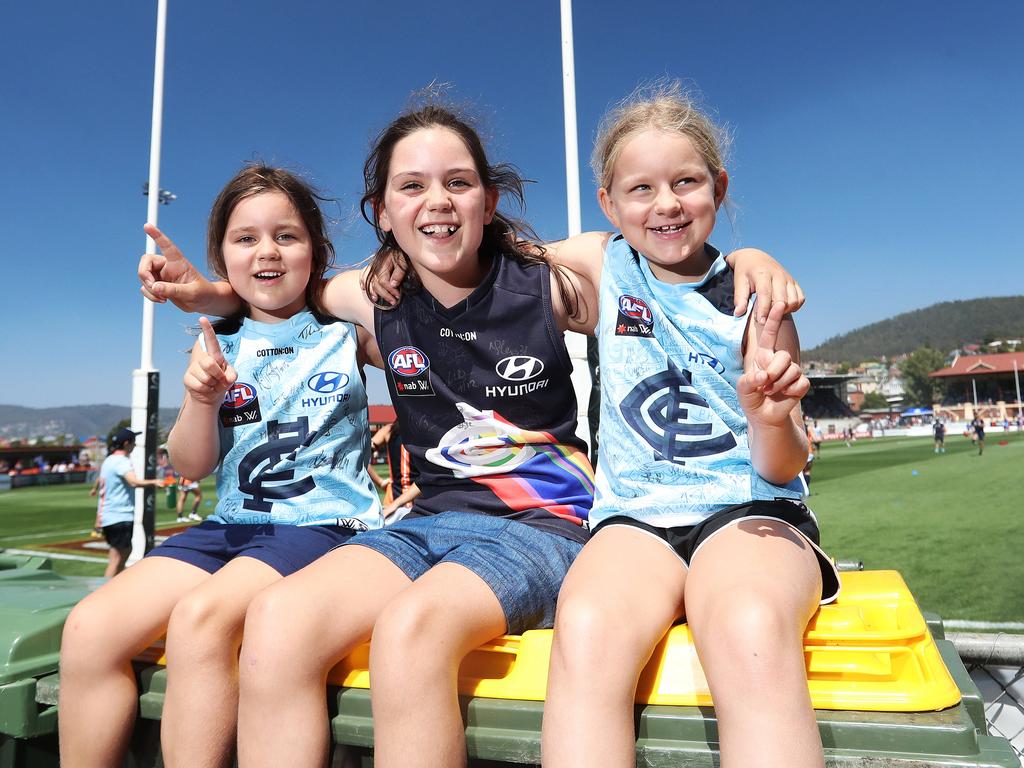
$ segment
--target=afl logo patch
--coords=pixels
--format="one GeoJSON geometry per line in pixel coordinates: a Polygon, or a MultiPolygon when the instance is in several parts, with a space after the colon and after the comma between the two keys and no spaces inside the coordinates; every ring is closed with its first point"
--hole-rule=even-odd
{"type": "Polygon", "coordinates": [[[618,300],[618,315],[615,332],[616,336],[644,336],[649,337],[653,335],[653,314],[646,302],[639,298],[628,295],[621,295],[618,300]]]}
{"type": "Polygon", "coordinates": [[[307,380],[307,387],[316,392],[322,394],[331,394],[344,387],[348,384],[349,378],[347,374],[330,371],[324,371],[315,374],[307,380]]]}
{"type": "Polygon", "coordinates": [[[257,394],[255,388],[249,384],[238,382],[227,390],[224,397],[223,407],[237,410],[243,408],[256,400],[257,394]]]}
{"type": "Polygon", "coordinates": [[[429,359],[422,351],[413,346],[402,346],[392,351],[388,356],[388,367],[396,375],[393,379],[396,394],[400,396],[425,396],[434,394],[430,380],[429,359]]]}
{"type": "Polygon", "coordinates": [[[503,358],[496,364],[495,369],[500,377],[508,381],[525,381],[535,378],[544,370],[544,363],[539,359],[531,356],[517,355],[503,358]]]}
{"type": "Polygon", "coordinates": [[[424,353],[415,347],[405,346],[394,350],[389,356],[389,367],[400,376],[411,377],[421,374],[429,368],[429,360],[424,353]]]}
{"type": "Polygon", "coordinates": [[[238,382],[226,391],[223,402],[219,410],[219,415],[222,426],[226,428],[231,428],[259,422],[262,418],[261,411],[256,389],[252,384],[238,382]]]}

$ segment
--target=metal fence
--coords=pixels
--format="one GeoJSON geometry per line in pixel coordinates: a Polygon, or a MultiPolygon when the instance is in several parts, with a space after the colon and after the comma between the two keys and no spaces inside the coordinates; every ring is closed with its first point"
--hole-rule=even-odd
{"type": "Polygon", "coordinates": [[[967,633],[951,632],[945,636],[952,641],[985,701],[985,712],[990,734],[1007,739],[1024,767],[1024,635],[967,633]]]}

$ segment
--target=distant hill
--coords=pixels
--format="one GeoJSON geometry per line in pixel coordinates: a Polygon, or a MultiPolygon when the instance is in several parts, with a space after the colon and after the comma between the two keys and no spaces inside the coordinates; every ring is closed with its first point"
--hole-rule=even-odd
{"type": "MultiPolygon", "coordinates": [[[[130,406],[95,405],[68,406],[52,408],[31,408],[9,405],[0,405],[0,439],[24,439],[71,434],[76,440],[93,435],[105,437],[118,422],[131,416],[130,406]]],[[[170,428],[177,416],[177,409],[164,408],[159,411],[159,425],[162,432],[170,428]]]]}
{"type": "Polygon", "coordinates": [[[857,363],[884,355],[890,357],[912,352],[922,346],[929,346],[945,352],[960,348],[966,344],[983,342],[987,339],[1024,338],[1024,296],[982,298],[962,301],[944,302],[896,316],[832,338],[813,348],[802,351],[802,359],[809,361],[842,362],[857,363]]]}

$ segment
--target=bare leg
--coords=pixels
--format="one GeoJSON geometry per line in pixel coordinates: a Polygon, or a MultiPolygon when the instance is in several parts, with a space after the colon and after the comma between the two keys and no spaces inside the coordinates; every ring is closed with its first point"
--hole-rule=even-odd
{"type": "Polygon", "coordinates": [[[190,564],[164,557],[145,559],[123,572],[86,598],[73,609],[64,627],[61,652],[61,682],[59,696],[59,735],[62,766],[71,767],[120,765],[130,736],[138,704],[135,676],[130,663],[132,658],[163,635],[173,607],[182,596],[210,577],[208,573],[190,564]]]}
{"type": "Polygon", "coordinates": [[[280,573],[267,564],[250,557],[238,557],[177,602],[170,618],[166,643],[168,680],[161,726],[161,746],[165,765],[196,767],[229,765],[234,751],[238,708],[238,652],[246,610],[251,600],[260,590],[281,579],[280,573]]]}
{"type": "Polygon", "coordinates": [[[108,561],[104,573],[104,578],[111,578],[124,570],[127,559],[131,550],[124,550],[110,547],[108,553],[108,561]]]}
{"type": "Polygon", "coordinates": [[[308,766],[319,768],[326,763],[329,745],[325,687],[327,672],[361,642],[369,638],[375,621],[385,605],[413,582],[386,557],[365,547],[351,545],[332,551],[300,571],[264,590],[253,600],[247,613],[240,662],[240,687],[238,737],[240,766],[308,766]]]}
{"type": "Polygon", "coordinates": [[[701,662],[710,686],[718,722],[722,763],[725,768],[756,765],[760,768],[820,768],[824,763],[821,743],[807,685],[801,640],[807,624],[819,605],[821,585],[820,570],[811,546],[790,527],[778,521],[748,520],[727,527],[710,538],[694,556],[685,589],[686,611],[701,662]]]}
{"type": "Polygon", "coordinates": [[[467,760],[464,728],[457,694],[457,676],[460,663],[472,649],[506,632],[506,616],[494,592],[479,576],[461,565],[441,562],[394,599],[381,614],[374,629],[370,657],[373,714],[375,726],[375,765],[381,768],[426,768],[464,766],[467,760]]]}
{"type": "Polygon", "coordinates": [[[577,557],[563,585],[559,597],[542,732],[542,753],[544,766],[574,768],[578,766],[618,768],[635,765],[633,706],[638,678],[656,646],[681,611],[687,572],[681,560],[664,544],[636,528],[615,526],[599,531],[577,557]]]}

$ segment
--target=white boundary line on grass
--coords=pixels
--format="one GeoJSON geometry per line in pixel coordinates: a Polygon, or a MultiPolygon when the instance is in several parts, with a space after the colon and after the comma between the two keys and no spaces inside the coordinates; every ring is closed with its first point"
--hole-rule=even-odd
{"type": "Polygon", "coordinates": [[[54,559],[79,561],[86,562],[103,563],[107,561],[107,557],[91,557],[82,555],[78,555],[35,550],[14,549],[8,548],[0,550],[3,554],[22,555],[44,557],[54,559]]]}
{"type": "Polygon", "coordinates": [[[29,534],[12,536],[6,536],[0,537],[0,541],[10,541],[26,539],[38,539],[42,537],[55,536],[66,536],[86,534],[93,529],[83,529],[79,530],[47,532],[47,531],[29,534]]]}
{"type": "Polygon", "coordinates": [[[943,627],[947,629],[958,630],[979,630],[1002,631],[1020,631],[1024,630],[1024,622],[991,622],[964,620],[955,620],[943,620],[943,627]]]}

